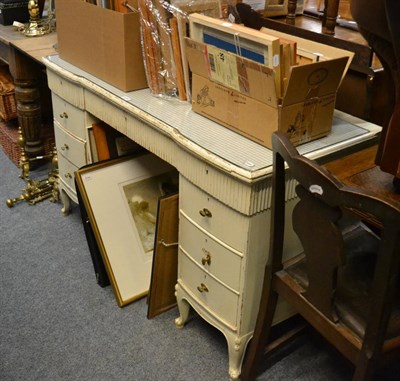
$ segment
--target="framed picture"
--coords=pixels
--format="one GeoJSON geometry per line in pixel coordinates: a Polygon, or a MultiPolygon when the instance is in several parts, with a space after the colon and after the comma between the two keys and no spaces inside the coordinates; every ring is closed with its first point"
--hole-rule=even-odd
{"type": "Polygon", "coordinates": [[[171,0],[170,4],[180,10],[175,15],[177,21],[177,25],[181,55],[183,74],[187,99],[191,99],[190,87],[190,72],[185,52],[185,37],[188,37],[190,33],[189,28],[188,15],[192,13],[199,13],[216,18],[221,18],[221,5],[219,0],[204,0],[195,2],[191,0],[171,0]]]}
{"type": "Polygon", "coordinates": [[[174,307],[177,303],[175,295],[175,286],[177,282],[178,254],[178,238],[179,216],[179,197],[177,193],[163,197],[161,197],[159,201],[155,241],[152,268],[151,282],[148,297],[148,305],[147,318],[151,319],[168,310],[174,307]]]}
{"type": "Polygon", "coordinates": [[[280,47],[279,38],[262,33],[261,32],[238,24],[234,24],[200,14],[189,14],[190,36],[193,39],[237,54],[272,68],[274,68],[279,65],[279,61],[280,47]]]}
{"type": "Polygon", "coordinates": [[[324,61],[326,61],[326,57],[323,54],[298,47],[296,52],[298,64],[300,65],[317,62],[324,61]]]}
{"type": "Polygon", "coordinates": [[[111,284],[119,306],[123,306],[147,295],[150,283],[158,201],[160,197],[178,191],[178,172],[170,165],[152,154],[147,153],[98,163],[81,169],[76,172],[76,182],[80,192],[111,284]]]}

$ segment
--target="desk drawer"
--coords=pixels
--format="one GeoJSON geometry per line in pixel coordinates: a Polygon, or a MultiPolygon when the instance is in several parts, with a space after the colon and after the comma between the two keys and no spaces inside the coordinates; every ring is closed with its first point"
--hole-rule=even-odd
{"type": "Polygon", "coordinates": [[[85,99],[84,88],[79,84],[70,81],[65,78],[63,78],[53,71],[48,69],[46,72],[48,85],[52,92],[60,96],[72,105],[78,108],[83,110],[85,107],[85,99]]]}
{"type": "Polygon", "coordinates": [[[74,173],[79,169],[68,160],[58,151],[58,158],[59,176],[68,187],[76,194],[75,184],[74,179],[74,173]]]}
{"type": "Polygon", "coordinates": [[[87,164],[86,153],[86,141],[78,139],[70,134],[62,127],[55,121],[54,126],[55,136],[57,148],[60,153],[77,167],[79,168],[87,164]]]}
{"type": "Polygon", "coordinates": [[[52,93],[52,99],[54,119],[67,130],[67,131],[76,136],[83,139],[85,138],[85,130],[87,126],[91,126],[95,118],[92,117],[86,112],[77,108],[56,95],[57,94],[52,93]]]}
{"type": "Polygon", "coordinates": [[[242,253],[245,251],[247,238],[246,234],[248,230],[246,217],[228,207],[201,190],[181,176],[180,179],[180,210],[184,213],[198,225],[212,235],[223,242],[242,253]]]}
{"type": "Polygon", "coordinates": [[[242,258],[240,253],[234,251],[227,246],[219,243],[189,220],[183,213],[181,213],[179,227],[179,241],[182,248],[195,260],[199,267],[201,267],[212,274],[227,286],[239,292],[242,258]]]}
{"type": "Polygon", "coordinates": [[[185,252],[180,249],[179,256],[179,268],[178,281],[193,294],[194,298],[219,319],[225,322],[235,329],[237,324],[237,315],[239,299],[239,294],[225,287],[202,270],[185,252]]]}

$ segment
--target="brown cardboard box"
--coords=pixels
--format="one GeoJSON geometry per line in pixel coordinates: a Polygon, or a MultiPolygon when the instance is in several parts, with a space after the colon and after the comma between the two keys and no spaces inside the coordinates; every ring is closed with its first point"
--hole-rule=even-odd
{"type": "Polygon", "coordinates": [[[60,57],[74,65],[123,91],[130,91],[147,87],[147,82],[144,67],[141,47],[139,25],[139,13],[124,14],[79,0],[57,0],[56,5],[58,46],[60,57]]]}
{"type": "Polygon", "coordinates": [[[239,56],[187,38],[186,43],[186,54],[192,74],[192,107],[194,111],[227,127],[271,149],[271,133],[277,130],[286,131],[292,142],[297,145],[327,135],[331,129],[337,89],[350,59],[351,55],[305,65],[292,67],[283,98],[276,97],[275,82],[275,74],[273,70],[255,62],[239,56]]]}

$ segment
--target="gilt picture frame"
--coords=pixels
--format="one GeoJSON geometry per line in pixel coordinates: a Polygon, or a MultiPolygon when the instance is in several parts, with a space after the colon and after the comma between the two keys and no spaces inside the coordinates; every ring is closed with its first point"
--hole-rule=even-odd
{"type": "Polygon", "coordinates": [[[150,287],[147,301],[148,305],[147,318],[151,319],[175,307],[177,303],[175,295],[175,286],[177,282],[178,256],[179,207],[179,194],[175,193],[160,198],[159,202],[155,240],[152,268],[152,273],[150,287]]]}
{"type": "Polygon", "coordinates": [[[153,154],[146,153],[102,162],[82,168],[76,172],[75,178],[88,214],[89,218],[118,306],[122,307],[147,295],[149,289],[151,273],[158,200],[162,196],[178,189],[178,173],[173,167],[153,154]]]}

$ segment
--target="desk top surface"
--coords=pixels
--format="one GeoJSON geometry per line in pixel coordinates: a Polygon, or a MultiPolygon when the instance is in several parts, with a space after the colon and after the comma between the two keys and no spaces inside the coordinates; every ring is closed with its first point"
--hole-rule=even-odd
{"type": "MultiPolygon", "coordinates": [[[[141,90],[125,93],[61,59],[58,55],[43,58],[47,68],[91,91],[147,123],[173,139],[180,145],[214,165],[225,171],[236,174],[251,181],[270,174],[272,169],[272,151],[192,111],[189,103],[176,100],[166,100],[152,95],[148,89],[141,90]]],[[[332,132],[326,137],[297,146],[300,153],[314,159],[320,158],[372,139],[381,131],[380,127],[335,110],[332,132]]]]}
{"type": "Polygon", "coordinates": [[[54,32],[38,37],[26,37],[14,27],[12,25],[8,26],[0,25],[0,43],[7,46],[12,45],[26,54],[37,61],[41,62],[43,57],[57,53],[54,46],[57,42],[57,34],[54,32]]]}
{"type": "Polygon", "coordinates": [[[0,42],[7,45],[11,43],[20,39],[27,38],[21,34],[16,28],[11,25],[7,26],[3,25],[0,25],[0,42]]]}

